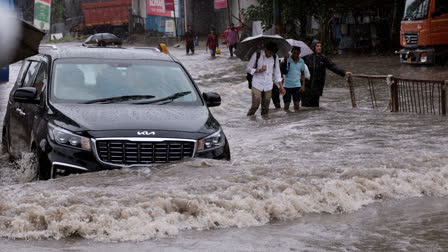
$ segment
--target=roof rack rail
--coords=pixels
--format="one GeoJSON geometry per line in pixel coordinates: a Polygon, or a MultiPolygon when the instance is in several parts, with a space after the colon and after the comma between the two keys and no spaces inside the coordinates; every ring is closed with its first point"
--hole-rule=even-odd
{"type": "Polygon", "coordinates": [[[55,50],[59,49],[55,46],[57,45],[39,45],[39,48],[49,48],[55,50]]]}
{"type": "Polygon", "coordinates": [[[158,48],[154,47],[131,47],[128,49],[136,49],[149,50],[159,52],[161,52],[158,48]]]}

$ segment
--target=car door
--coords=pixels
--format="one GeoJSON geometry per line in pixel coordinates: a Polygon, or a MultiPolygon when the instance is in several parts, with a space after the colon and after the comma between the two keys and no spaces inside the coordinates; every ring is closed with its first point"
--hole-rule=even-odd
{"type": "Polygon", "coordinates": [[[27,86],[36,88],[37,92],[36,100],[37,99],[41,101],[37,104],[31,103],[22,103],[22,109],[25,114],[25,125],[26,139],[28,139],[28,146],[32,147],[31,144],[35,139],[35,131],[37,131],[41,128],[39,127],[41,120],[42,122],[45,106],[45,93],[44,91],[47,85],[48,79],[48,66],[45,58],[43,56],[40,60],[39,68],[32,83],[26,83],[27,86]]]}
{"type": "Polygon", "coordinates": [[[28,130],[29,126],[27,121],[28,119],[27,115],[25,112],[25,105],[26,104],[14,101],[12,97],[15,91],[18,88],[29,86],[33,85],[36,75],[40,66],[40,62],[36,60],[28,60],[29,64],[22,80],[17,82],[17,88],[12,90],[10,98],[11,106],[10,118],[10,122],[8,132],[10,137],[9,142],[10,151],[14,156],[19,157],[20,153],[29,151],[29,147],[30,137],[28,130]]]}

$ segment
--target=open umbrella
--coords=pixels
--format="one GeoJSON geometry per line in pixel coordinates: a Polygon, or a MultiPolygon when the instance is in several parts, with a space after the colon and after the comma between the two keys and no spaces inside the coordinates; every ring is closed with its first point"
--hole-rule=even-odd
{"type": "Polygon", "coordinates": [[[235,53],[240,59],[244,61],[248,61],[255,51],[259,50],[263,50],[266,44],[270,42],[275,42],[280,50],[276,53],[280,56],[282,56],[289,52],[292,46],[282,37],[278,35],[261,35],[263,34],[251,37],[248,37],[238,44],[237,51],[236,49],[235,53]]]}
{"type": "Polygon", "coordinates": [[[93,45],[103,46],[112,45],[119,45],[119,47],[122,43],[121,39],[116,36],[116,35],[109,33],[98,33],[88,37],[85,42],[83,42],[82,46],[93,45]]]}
{"type": "Polygon", "coordinates": [[[300,41],[292,39],[287,39],[287,41],[291,46],[296,47],[300,47],[301,49],[300,57],[304,57],[308,55],[313,54],[313,52],[308,45],[307,45],[302,41],[300,41]]]}

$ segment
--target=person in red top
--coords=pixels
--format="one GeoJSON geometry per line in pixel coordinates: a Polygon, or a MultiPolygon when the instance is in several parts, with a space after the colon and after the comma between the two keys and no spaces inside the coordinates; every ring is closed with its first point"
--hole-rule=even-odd
{"type": "Polygon", "coordinates": [[[218,38],[214,30],[215,29],[211,29],[210,33],[209,33],[207,38],[206,47],[208,48],[210,53],[212,57],[215,57],[216,49],[218,46],[219,48],[218,38]]]}
{"type": "Polygon", "coordinates": [[[231,57],[233,57],[233,50],[236,49],[239,41],[239,34],[238,36],[239,29],[236,27],[235,27],[233,23],[231,23],[228,30],[224,33],[226,34],[226,39],[228,44],[231,57]]]}

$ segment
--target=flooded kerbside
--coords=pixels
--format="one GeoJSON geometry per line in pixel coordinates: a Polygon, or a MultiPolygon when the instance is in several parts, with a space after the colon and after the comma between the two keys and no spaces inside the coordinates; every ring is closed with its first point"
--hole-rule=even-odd
{"type": "MultiPolygon", "coordinates": [[[[125,249],[157,248],[171,250],[290,250],[442,250],[446,248],[448,192],[448,156],[446,152],[448,136],[446,117],[385,112],[364,107],[352,109],[344,78],[329,74],[320,109],[302,108],[298,114],[272,109],[268,118],[245,116],[250,104],[250,92],[244,79],[245,62],[229,57],[225,49],[222,55],[213,60],[202,51],[193,56],[185,56],[182,49],[170,49],[190,72],[202,91],[216,91],[222,95],[222,106],[210,109],[221,123],[231,145],[232,161],[194,160],[145,168],[108,171],[70,176],[47,181],[31,181],[32,161],[24,158],[12,166],[3,155],[0,176],[0,247],[10,249],[35,250],[67,248],[84,251],[90,250],[119,251],[125,249]]],[[[395,72],[405,75],[409,67],[400,65],[395,57],[340,57],[335,60],[338,64],[355,73],[370,70],[369,74],[386,74],[395,72]]],[[[7,87],[2,86],[2,101],[5,101],[7,87]]],[[[443,76],[445,69],[441,68],[433,75],[443,76]]]]}

